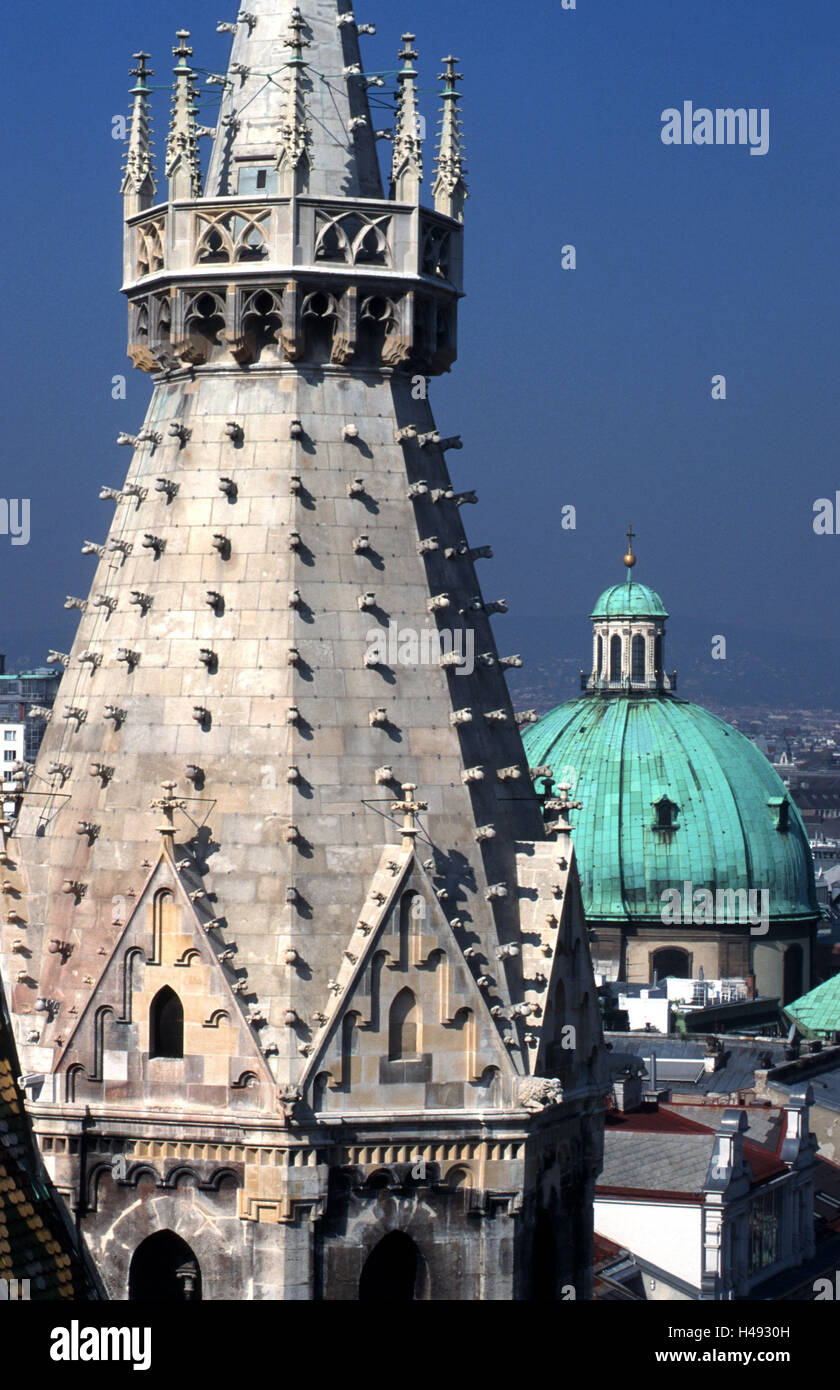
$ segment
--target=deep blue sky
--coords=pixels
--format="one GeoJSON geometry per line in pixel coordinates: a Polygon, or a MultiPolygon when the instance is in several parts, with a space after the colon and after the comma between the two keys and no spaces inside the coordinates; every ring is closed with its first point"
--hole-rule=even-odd
{"type": "MultiPolygon", "coordinates": [[[[461,57],[472,198],[467,209],[468,296],[461,311],[461,361],[433,394],[441,430],[463,433],[467,448],[450,459],[458,484],[478,487],[482,505],[467,516],[470,539],[493,545],[497,559],[480,572],[487,595],[511,600],[505,646],[516,638],[516,616],[556,615],[556,653],[585,659],[583,618],[600,589],[621,576],[622,531],[632,519],[641,558],[637,574],[662,590],[677,629],[680,615],[699,620],[713,634],[753,627],[812,636],[814,661],[837,644],[840,538],[813,535],[812,503],[838,490],[838,174],[840,8],[835,0],[641,0],[580,0],[572,13],[553,0],[422,1],[357,0],[358,19],[378,22],[378,36],[362,40],[367,69],[392,68],[402,30],[416,29],[425,87],[434,89],[444,52],[461,57]],[[697,105],[771,108],[771,149],[764,158],[742,148],[667,148],[660,142],[661,111],[688,98],[697,105]],[[577,245],[578,270],[560,271],[560,247],[577,245]],[[728,401],[711,401],[711,377],[727,374],[728,401]],[[577,531],[560,531],[562,505],[577,506],[577,531]]],[[[132,52],[150,49],[158,80],[168,81],[174,30],[191,28],[198,67],[223,68],[230,41],[215,34],[216,20],[235,18],[237,0],[88,0],[84,6],[34,0],[3,14],[6,62],[0,100],[6,211],[0,230],[5,284],[3,496],[32,499],[32,543],[15,550],[0,536],[1,642],[13,660],[43,658],[45,646],[67,634],[63,595],[86,594],[92,571],[80,542],[103,539],[110,509],[95,496],[101,483],[120,485],[128,459],[113,443],[118,430],[139,428],[151,383],[125,360],[119,184],[122,148],[110,138],[112,115],[126,110],[132,52]],[[111,377],[129,374],[128,402],[110,400],[111,377]]],[[[155,106],[158,137],[164,138],[170,102],[162,91],[155,106]]]]}

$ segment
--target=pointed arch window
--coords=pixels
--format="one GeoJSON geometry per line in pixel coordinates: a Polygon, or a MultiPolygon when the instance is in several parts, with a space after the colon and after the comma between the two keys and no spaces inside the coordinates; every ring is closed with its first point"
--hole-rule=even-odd
{"type": "Polygon", "coordinates": [[[421,1029],[421,1019],[419,1005],[412,990],[406,987],[395,997],[391,1007],[389,1018],[389,1061],[416,1060],[420,1056],[421,1029]]]}
{"type": "Polygon", "coordinates": [[[145,1239],[134,1252],[129,1269],[129,1301],[161,1302],[196,1301],[202,1299],[202,1286],[200,1266],[190,1246],[172,1231],[168,1229],[153,1234],[145,1239]]]}
{"type": "Polygon", "coordinates": [[[257,345],[260,350],[270,343],[279,341],[283,324],[282,301],[279,294],[269,290],[259,290],[245,298],[242,307],[242,325],[243,331],[253,334],[257,345]]]}
{"type": "Polygon", "coordinates": [[[443,280],[450,280],[451,241],[451,231],[436,225],[430,225],[424,229],[423,250],[423,273],[443,280]]]}
{"type": "Polygon", "coordinates": [[[151,1058],[184,1058],[184,1018],[183,1007],[177,994],[168,986],[164,986],[155,996],[151,1003],[149,1025],[149,1054],[151,1058]]]}
{"type": "Polygon", "coordinates": [[[149,311],[148,300],[139,304],[136,309],[135,330],[135,337],[138,339],[148,339],[149,335],[149,311]]]}
{"type": "Polygon", "coordinates": [[[610,672],[609,677],[611,682],[620,682],[622,673],[622,645],[621,638],[618,634],[614,634],[610,641],[610,672]]]}

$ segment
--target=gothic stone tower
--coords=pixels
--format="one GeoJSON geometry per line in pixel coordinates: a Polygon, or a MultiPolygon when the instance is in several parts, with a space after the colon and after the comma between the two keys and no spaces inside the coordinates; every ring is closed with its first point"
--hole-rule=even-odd
{"type": "Polygon", "coordinates": [[[412,35],[400,56],[390,198],[383,197],[369,103],[356,25],[347,0],[252,0],[235,24],[207,180],[200,180],[197,82],[185,33],[179,34],[164,200],[158,202],[152,162],[147,57],[139,54],[125,180],[125,277],[132,361],[154,379],[153,396],[122,487],[102,489],[115,514],[104,544],[85,544],[97,567],[76,636],[34,775],[2,842],[9,888],[1,951],[40,1144],[113,1299],[139,1296],[148,1285],[218,1299],[355,1299],[397,1289],[410,1299],[515,1299],[589,1290],[592,1185],[600,1164],[603,1082],[600,1029],[564,801],[546,829],[520,738],[493,634],[474,566],[488,552],[467,542],[447,460],[427,399],[428,382],[455,362],[465,192],[456,59],[446,59],[433,207],[420,204],[423,174],[412,35]],[[12,939],[25,937],[29,968],[22,972],[12,939]]]}

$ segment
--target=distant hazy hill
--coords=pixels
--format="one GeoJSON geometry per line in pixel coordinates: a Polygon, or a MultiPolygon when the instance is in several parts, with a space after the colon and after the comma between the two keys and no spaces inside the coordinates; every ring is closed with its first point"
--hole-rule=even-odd
{"type": "MultiPolygon", "coordinates": [[[[678,694],[704,705],[725,707],[760,706],[775,708],[840,708],[840,645],[835,634],[771,633],[727,625],[727,660],[711,660],[713,628],[682,617],[674,636],[668,631],[666,653],[668,670],[678,670],[678,694]]],[[[525,663],[523,670],[510,672],[510,685],[517,707],[534,707],[540,713],[580,693],[580,667],[589,671],[591,659],[591,626],[584,620],[520,618],[513,614],[494,620],[501,655],[519,651],[525,663]]]]}
{"type": "MultiPolygon", "coordinates": [[[[773,708],[840,709],[840,644],[836,634],[778,633],[728,627],[726,661],[711,660],[712,627],[683,617],[668,634],[666,649],[668,669],[678,669],[678,693],[701,704],[731,708],[756,705],[773,708]]],[[[588,673],[591,657],[591,627],[586,618],[527,618],[513,613],[493,619],[500,655],[520,653],[525,663],[523,670],[510,672],[510,685],[516,705],[543,712],[580,692],[579,672],[583,665],[588,673]]],[[[6,652],[8,672],[44,664],[49,648],[68,651],[78,623],[78,614],[58,610],[51,625],[21,631],[10,624],[0,628],[0,651],[6,652]]]]}

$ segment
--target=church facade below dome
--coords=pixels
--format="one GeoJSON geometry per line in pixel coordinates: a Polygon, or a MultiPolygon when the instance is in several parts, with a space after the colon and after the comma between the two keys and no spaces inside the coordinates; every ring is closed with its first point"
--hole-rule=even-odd
{"type": "Polygon", "coordinates": [[[629,563],[626,582],[607,589],[593,609],[593,670],[583,682],[585,693],[546,714],[523,734],[530,765],[542,771],[547,797],[564,785],[579,805],[574,839],[595,970],[609,979],[637,983],[668,976],[754,979],[756,993],[788,1002],[809,987],[819,912],[808,838],[795,806],[773,767],[745,736],[704,709],[675,695],[676,677],[664,674],[665,606],[656,592],[634,581],[629,563]]]}

